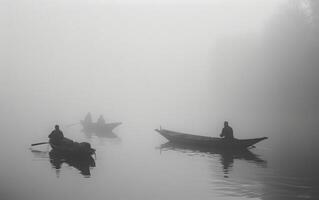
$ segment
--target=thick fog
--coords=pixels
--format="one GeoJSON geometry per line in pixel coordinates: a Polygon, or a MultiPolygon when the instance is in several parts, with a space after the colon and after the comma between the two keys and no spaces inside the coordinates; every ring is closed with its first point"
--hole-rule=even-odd
{"type": "MultiPolygon", "coordinates": [[[[1,170],[1,196],[3,191],[24,196],[24,191],[33,191],[32,187],[41,187],[44,182],[29,183],[32,178],[47,174],[45,166],[40,173],[33,171],[30,159],[23,154],[32,142],[47,141],[47,136],[55,124],[60,124],[67,137],[79,135],[77,129],[66,129],[68,125],[78,123],[90,111],[94,116],[94,121],[102,113],[107,122],[122,121],[118,135],[128,142],[118,146],[105,145],[106,151],[101,151],[100,167],[96,170],[100,177],[99,187],[105,189],[103,175],[109,175],[103,164],[114,164],[113,169],[119,170],[110,182],[121,196],[122,182],[126,183],[123,190],[128,194],[145,191],[136,189],[135,181],[140,178],[126,168],[136,157],[135,169],[142,170],[140,166],[147,166],[152,158],[160,164],[149,168],[149,174],[158,174],[156,167],[166,166],[162,160],[152,154],[155,147],[150,141],[164,139],[152,130],[161,126],[169,129],[203,135],[218,136],[225,120],[229,121],[237,138],[270,137],[259,146],[272,160],[269,166],[272,171],[282,175],[289,174],[314,178],[308,185],[314,186],[309,193],[316,193],[319,180],[313,169],[319,167],[319,162],[314,159],[318,141],[319,99],[319,34],[319,2],[314,0],[124,0],[1,0],[0,5],[0,122],[1,128],[0,159],[3,164],[1,170]],[[131,175],[132,182],[127,181],[126,175],[131,175]],[[23,168],[21,163],[30,165],[23,168]],[[144,151],[145,146],[151,147],[144,151]]],[[[261,191],[271,194],[274,187],[265,183],[261,191]]],[[[148,176],[139,171],[144,177],[144,186],[149,187],[148,176]]],[[[43,190],[43,194],[56,192],[48,186],[43,190]]],[[[185,178],[177,169],[168,176],[178,175],[185,178]]],[[[179,161],[180,157],[174,157],[170,160],[179,161]]],[[[269,177],[280,177],[269,173],[269,177]]],[[[177,190],[177,194],[188,194],[177,190]]],[[[181,166],[191,166],[182,162],[181,166]]],[[[211,183],[204,186],[210,189],[211,183]]],[[[194,169],[186,172],[192,174],[194,169]]]]}
{"type": "Polygon", "coordinates": [[[103,113],[111,119],[117,119],[129,123],[138,122],[142,124],[145,119],[153,119],[153,126],[165,125],[183,130],[211,133],[218,132],[223,121],[228,120],[241,131],[242,136],[262,135],[269,134],[269,127],[287,127],[298,124],[297,128],[304,128],[318,121],[318,43],[318,2],[309,0],[299,1],[203,1],[113,1],[100,0],[88,1],[22,1],[16,0],[1,2],[1,20],[3,24],[1,34],[1,120],[4,126],[28,122],[35,127],[38,123],[49,126],[55,123],[71,123],[88,112],[103,113]]]}

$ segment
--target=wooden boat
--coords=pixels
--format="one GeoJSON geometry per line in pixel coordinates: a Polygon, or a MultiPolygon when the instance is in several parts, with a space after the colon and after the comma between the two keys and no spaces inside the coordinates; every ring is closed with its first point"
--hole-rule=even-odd
{"type": "Polygon", "coordinates": [[[104,124],[93,123],[89,123],[82,120],[81,121],[81,125],[83,126],[83,130],[87,132],[91,132],[100,133],[110,132],[118,126],[122,124],[121,122],[108,123],[104,124]]]}
{"type": "Polygon", "coordinates": [[[212,148],[225,149],[244,149],[254,145],[255,144],[263,140],[267,139],[267,137],[256,138],[252,139],[237,139],[227,140],[222,138],[218,138],[203,136],[189,134],[172,131],[164,129],[156,129],[154,130],[160,133],[160,134],[171,142],[179,144],[196,146],[212,148]]]}
{"type": "Polygon", "coordinates": [[[82,143],[75,142],[67,138],[64,138],[60,144],[54,144],[50,139],[49,143],[53,150],[62,153],[66,155],[70,155],[76,157],[85,157],[90,156],[95,153],[95,149],[91,148],[90,144],[86,142],[82,142],[82,143]]]}

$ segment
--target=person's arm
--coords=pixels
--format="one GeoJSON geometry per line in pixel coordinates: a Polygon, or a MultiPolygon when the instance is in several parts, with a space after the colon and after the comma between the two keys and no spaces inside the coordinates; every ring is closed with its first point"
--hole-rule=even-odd
{"type": "Polygon", "coordinates": [[[53,132],[53,131],[49,134],[48,138],[50,138],[51,140],[53,132]]]}
{"type": "Polygon", "coordinates": [[[225,130],[224,132],[225,128],[223,128],[222,130],[222,134],[221,132],[220,137],[224,137],[225,135],[225,130]]]}
{"type": "Polygon", "coordinates": [[[64,136],[62,131],[59,131],[59,139],[61,139],[61,141],[64,137],[64,136]]]}

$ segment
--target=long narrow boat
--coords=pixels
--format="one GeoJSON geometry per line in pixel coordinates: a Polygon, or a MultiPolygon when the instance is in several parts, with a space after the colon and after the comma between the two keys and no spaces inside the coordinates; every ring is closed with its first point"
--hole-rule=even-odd
{"type": "Polygon", "coordinates": [[[60,144],[54,144],[50,139],[49,143],[53,150],[62,153],[66,155],[70,155],[74,157],[85,157],[90,156],[95,153],[95,149],[91,148],[91,146],[89,143],[85,142],[80,143],[76,142],[73,141],[67,138],[64,138],[60,144]]]}
{"type": "Polygon", "coordinates": [[[231,150],[234,149],[244,149],[254,145],[255,144],[263,140],[267,139],[267,137],[256,138],[252,139],[237,139],[227,140],[222,138],[218,138],[203,136],[195,135],[184,133],[177,132],[164,129],[155,129],[155,131],[159,132],[161,135],[171,142],[178,144],[197,146],[210,148],[227,149],[231,150]]]}

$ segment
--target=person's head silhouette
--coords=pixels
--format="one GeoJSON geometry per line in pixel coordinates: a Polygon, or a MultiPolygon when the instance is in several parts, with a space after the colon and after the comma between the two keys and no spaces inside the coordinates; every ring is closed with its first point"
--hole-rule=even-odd
{"type": "Polygon", "coordinates": [[[224,127],[228,127],[228,121],[225,121],[224,123],[224,127]]]}

